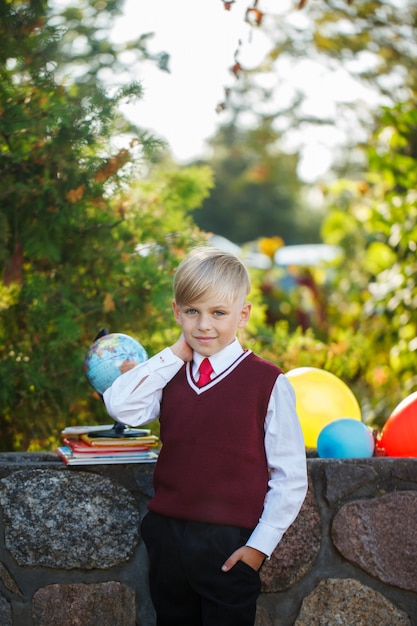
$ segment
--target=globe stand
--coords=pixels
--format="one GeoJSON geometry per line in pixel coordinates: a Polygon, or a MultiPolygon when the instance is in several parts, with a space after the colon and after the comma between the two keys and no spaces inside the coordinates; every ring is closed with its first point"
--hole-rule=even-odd
{"type": "Polygon", "coordinates": [[[109,330],[106,328],[102,328],[96,336],[94,340],[94,342],[96,341],[100,338],[109,334],[109,330]]]}
{"type": "Polygon", "coordinates": [[[124,432],[126,428],[127,427],[123,424],[119,423],[115,423],[112,429],[115,432],[116,436],[124,436],[124,432]]]}

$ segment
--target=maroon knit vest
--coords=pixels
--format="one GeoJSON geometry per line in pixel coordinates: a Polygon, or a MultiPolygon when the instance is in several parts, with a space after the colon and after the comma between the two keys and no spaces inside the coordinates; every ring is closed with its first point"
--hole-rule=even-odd
{"type": "Polygon", "coordinates": [[[277,366],[258,357],[250,352],[241,356],[237,367],[231,367],[230,373],[203,392],[198,393],[187,381],[185,365],[164,389],[160,418],[162,448],[154,473],[155,497],[149,502],[149,510],[175,518],[252,528],[257,524],[262,511],[268,483],[268,473],[264,445],[264,423],[272,388],[281,371],[277,366]]]}

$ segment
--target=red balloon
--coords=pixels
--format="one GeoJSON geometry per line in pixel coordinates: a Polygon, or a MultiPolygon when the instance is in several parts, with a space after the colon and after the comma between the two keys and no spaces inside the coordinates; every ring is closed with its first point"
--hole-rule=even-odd
{"type": "Polygon", "coordinates": [[[417,392],[414,392],[399,403],[388,418],[382,429],[380,438],[377,446],[384,449],[387,456],[398,457],[417,457],[417,392]]]}

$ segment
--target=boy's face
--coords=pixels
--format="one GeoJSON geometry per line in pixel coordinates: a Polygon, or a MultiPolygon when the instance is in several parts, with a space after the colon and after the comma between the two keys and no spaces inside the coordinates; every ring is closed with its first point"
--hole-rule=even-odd
{"type": "Polygon", "coordinates": [[[210,356],[220,351],[232,342],[235,338],[237,329],[245,327],[250,317],[251,303],[243,302],[241,298],[237,298],[231,301],[225,300],[218,300],[214,297],[208,297],[203,300],[190,303],[186,305],[178,305],[174,300],[173,307],[175,319],[182,329],[185,340],[191,348],[204,356],[210,356]]]}

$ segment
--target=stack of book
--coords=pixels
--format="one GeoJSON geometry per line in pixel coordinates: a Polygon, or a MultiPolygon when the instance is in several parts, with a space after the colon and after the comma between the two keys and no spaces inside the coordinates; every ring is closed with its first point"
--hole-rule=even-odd
{"type": "Polygon", "coordinates": [[[125,463],[145,463],[154,462],[158,458],[157,451],[159,440],[157,436],[151,434],[149,429],[139,429],[120,426],[103,425],[101,426],[83,426],[68,427],[61,431],[63,445],[59,446],[56,451],[60,458],[68,465],[120,464],[125,463]]]}

